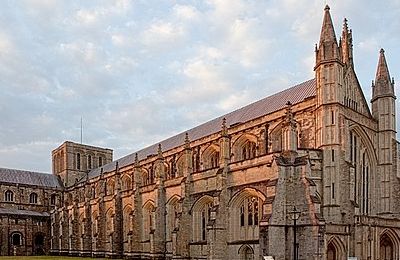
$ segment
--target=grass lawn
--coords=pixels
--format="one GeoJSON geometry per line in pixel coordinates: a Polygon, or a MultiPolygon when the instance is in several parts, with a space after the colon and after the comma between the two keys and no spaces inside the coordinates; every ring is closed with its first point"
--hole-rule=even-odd
{"type": "MultiPolygon", "coordinates": [[[[4,257],[0,257],[0,260],[43,260],[75,260],[84,259],[88,260],[90,258],[72,257],[53,256],[2,256],[4,257]]],[[[100,260],[102,259],[98,258],[96,259],[100,260]]]]}

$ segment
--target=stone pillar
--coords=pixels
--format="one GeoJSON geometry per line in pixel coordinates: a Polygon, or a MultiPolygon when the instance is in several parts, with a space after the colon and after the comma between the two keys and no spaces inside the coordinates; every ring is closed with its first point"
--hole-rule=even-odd
{"type": "Polygon", "coordinates": [[[164,164],[164,160],[161,149],[161,145],[159,145],[158,153],[158,157],[155,166],[156,183],[155,192],[155,203],[156,203],[154,227],[155,227],[153,235],[153,243],[152,252],[154,256],[154,259],[165,259],[166,245],[166,233],[166,225],[165,214],[166,210],[165,205],[166,204],[164,183],[166,172],[166,168],[164,164]]]}
{"type": "Polygon", "coordinates": [[[118,161],[116,164],[116,186],[114,200],[114,215],[113,226],[114,224],[113,240],[112,249],[114,258],[115,257],[121,257],[123,252],[123,213],[121,193],[121,177],[119,172],[118,161]]]}
{"type": "Polygon", "coordinates": [[[140,191],[141,185],[142,176],[141,175],[142,173],[139,165],[138,154],[135,154],[134,172],[133,174],[134,182],[133,205],[134,210],[133,221],[132,244],[132,259],[139,259],[142,252],[142,246],[141,242],[142,238],[142,227],[143,223],[142,212],[142,199],[140,191]]]}
{"type": "Polygon", "coordinates": [[[220,168],[217,173],[216,180],[216,191],[214,195],[214,201],[209,222],[207,225],[208,243],[209,254],[207,258],[211,260],[215,260],[226,259],[227,245],[227,240],[228,206],[229,196],[227,188],[227,175],[229,171],[230,153],[230,140],[226,123],[226,119],[224,118],[222,123],[222,127],[220,141],[220,168]]]}
{"type": "Polygon", "coordinates": [[[185,148],[184,153],[185,159],[184,176],[184,180],[181,184],[181,211],[176,218],[175,229],[173,233],[173,258],[178,259],[189,259],[190,253],[190,245],[189,247],[191,233],[189,231],[191,230],[192,220],[190,213],[191,205],[192,207],[191,191],[193,166],[192,163],[192,157],[193,155],[188,134],[186,134],[185,139],[185,148]]]}

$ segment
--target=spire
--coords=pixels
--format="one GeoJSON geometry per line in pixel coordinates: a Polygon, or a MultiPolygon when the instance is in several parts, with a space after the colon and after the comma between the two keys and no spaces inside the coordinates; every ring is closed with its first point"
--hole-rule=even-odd
{"type": "Polygon", "coordinates": [[[224,117],[222,121],[221,130],[221,135],[225,137],[226,136],[228,135],[226,122],[226,118],[224,117]]]}
{"type": "Polygon", "coordinates": [[[376,75],[375,80],[373,87],[373,94],[372,101],[373,101],[380,96],[384,96],[388,95],[390,96],[394,96],[394,80],[391,80],[385,56],[385,52],[382,48],[380,51],[379,58],[376,75]]]}
{"type": "Polygon", "coordinates": [[[340,57],[338,45],[332,20],[330,13],[330,9],[328,5],[325,7],[325,11],[321,31],[319,45],[316,51],[316,68],[321,62],[328,61],[334,59],[339,59],[340,57]]]}
{"type": "Polygon", "coordinates": [[[325,10],[321,32],[320,39],[320,45],[325,42],[337,42],[336,39],[334,28],[332,20],[330,13],[330,8],[327,4],[324,10],[325,10]]]}
{"type": "Polygon", "coordinates": [[[348,20],[345,18],[344,17],[343,26],[341,40],[341,49],[342,53],[343,63],[353,66],[353,60],[352,62],[353,52],[352,33],[352,32],[348,27],[348,20]]]}

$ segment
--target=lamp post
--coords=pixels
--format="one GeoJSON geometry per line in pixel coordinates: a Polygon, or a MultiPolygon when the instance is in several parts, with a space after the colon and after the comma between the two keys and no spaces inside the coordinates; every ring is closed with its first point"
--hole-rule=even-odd
{"type": "Polygon", "coordinates": [[[293,260],[298,260],[297,246],[296,235],[296,221],[299,219],[301,211],[297,211],[297,210],[295,206],[293,206],[293,211],[289,212],[292,220],[294,221],[294,228],[293,235],[294,233],[293,244],[293,260]]]}

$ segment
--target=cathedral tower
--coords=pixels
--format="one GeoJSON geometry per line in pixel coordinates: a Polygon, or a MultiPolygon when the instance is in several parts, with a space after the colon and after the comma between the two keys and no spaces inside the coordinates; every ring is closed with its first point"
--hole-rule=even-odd
{"type": "Polygon", "coordinates": [[[393,198],[394,192],[391,183],[396,180],[396,176],[394,168],[394,161],[393,152],[395,151],[396,139],[395,99],[396,99],[394,91],[394,80],[390,78],[389,70],[386,61],[384,51],[382,48],[380,52],[376,75],[375,81],[372,85],[372,115],[378,122],[378,151],[377,151],[380,176],[380,196],[381,204],[380,213],[392,213],[394,204],[393,198]]]}
{"type": "MultiPolygon", "coordinates": [[[[342,99],[343,77],[344,65],[342,61],[342,55],[336,37],[330,13],[330,7],[326,6],[320,38],[319,45],[316,49],[316,64],[314,69],[316,76],[316,101],[317,115],[316,134],[317,138],[316,143],[318,148],[323,150],[324,164],[324,195],[324,204],[328,206],[333,206],[332,210],[337,208],[336,206],[341,204],[340,193],[336,192],[341,189],[340,184],[339,158],[340,148],[340,128],[339,123],[340,103],[342,99]]],[[[350,56],[348,55],[351,51],[349,44],[345,44],[347,49],[346,54],[348,61],[350,56]]]]}
{"type": "Polygon", "coordinates": [[[52,158],[53,174],[60,176],[61,179],[65,187],[69,187],[82,178],[92,169],[102,166],[112,161],[113,157],[113,151],[109,149],[75,143],[67,141],[53,151],[52,152],[52,158]]]}

